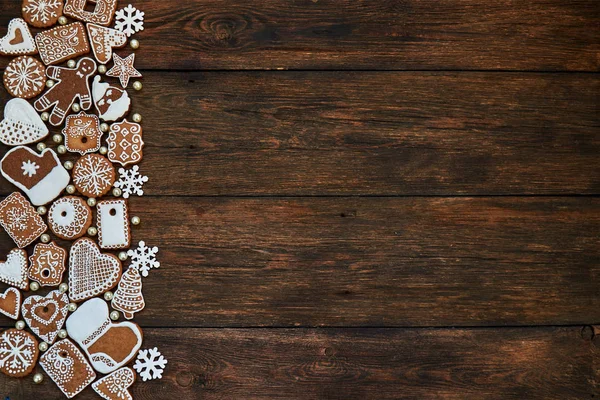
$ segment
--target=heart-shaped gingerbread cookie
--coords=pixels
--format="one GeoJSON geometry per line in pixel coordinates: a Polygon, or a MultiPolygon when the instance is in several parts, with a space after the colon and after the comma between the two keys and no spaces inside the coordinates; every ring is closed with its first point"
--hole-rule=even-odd
{"type": "Polygon", "coordinates": [[[30,30],[25,20],[19,18],[15,18],[9,22],[8,32],[4,37],[0,39],[0,54],[7,55],[25,55],[37,53],[37,48],[30,30]]]}
{"type": "Polygon", "coordinates": [[[6,262],[0,262],[0,281],[24,290],[28,290],[27,265],[27,254],[25,250],[18,249],[14,249],[9,252],[6,262]]]}
{"type": "Polygon", "coordinates": [[[22,306],[22,310],[23,318],[34,333],[41,339],[50,344],[54,343],[59,331],[64,324],[68,313],[68,307],[69,300],[66,294],[57,290],[49,293],[46,297],[38,296],[31,296],[26,299],[22,306]]]}
{"type": "Polygon", "coordinates": [[[120,260],[115,255],[102,253],[94,241],[88,238],[82,238],[75,242],[71,247],[69,261],[69,296],[72,301],[78,302],[86,300],[103,293],[111,289],[116,286],[120,278],[122,269],[120,260]]]}
{"type": "Polygon", "coordinates": [[[0,314],[6,315],[10,318],[14,319],[18,319],[21,302],[21,295],[20,291],[14,288],[8,288],[4,293],[0,294],[0,314]]]}
{"type": "Polygon", "coordinates": [[[47,127],[33,107],[28,101],[20,98],[14,98],[6,103],[4,111],[4,119],[0,124],[0,141],[5,144],[12,146],[29,144],[37,142],[43,139],[48,135],[49,131],[47,127]]]}

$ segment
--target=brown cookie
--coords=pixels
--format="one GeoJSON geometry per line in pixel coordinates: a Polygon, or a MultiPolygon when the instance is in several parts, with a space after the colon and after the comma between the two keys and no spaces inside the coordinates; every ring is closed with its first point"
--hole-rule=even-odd
{"type": "Polygon", "coordinates": [[[35,241],[39,236],[47,230],[47,226],[35,209],[20,192],[14,192],[6,198],[0,204],[0,224],[15,242],[19,248],[23,248],[35,241]]]}
{"type": "Polygon", "coordinates": [[[0,294],[0,313],[10,318],[15,320],[19,318],[20,307],[21,303],[21,294],[19,290],[15,288],[11,287],[6,290],[5,292],[0,294]]]}
{"type": "Polygon", "coordinates": [[[38,343],[33,335],[23,330],[9,329],[0,334],[0,364],[0,372],[10,377],[19,378],[29,375],[33,370],[36,364],[39,354],[38,343]]]}
{"type": "Polygon", "coordinates": [[[123,312],[124,317],[128,320],[133,319],[135,313],[142,311],[145,307],[145,302],[142,290],[142,279],[138,269],[131,265],[126,272],[122,276],[117,289],[112,300],[111,304],[114,309],[123,312]]]}
{"type": "Polygon", "coordinates": [[[77,239],[85,234],[87,230],[91,225],[92,221],[92,212],[90,208],[82,198],[73,196],[66,196],[53,203],[48,212],[48,223],[52,232],[62,239],[69,240],[77,239]]]}
{"type": "Polygon", "coordinates": [[[133,399],[128,389],[135,381],[135,372],[130,367],[125,367],[116,371],[111,374],[100,379],[92,384],[93,389],[103,398],[107,400],[131,400],[133,399]]]}
{"type": "Polygon", "coordinates": [[[6,68],[3,77],[4,84],[8,92],[14,97],[29,99],[39,95],[44,89],[46,82],[46,69],[44,65],[35,58],[28,56],[21,56],[11,61],[6,68]]]}
{"type": "Polygon", "coordinates": [[[29,55],[37,53],[36,45],[30,30],[25,20],[20,18],[16,18],[10,21],[7,34],[0,39],[0,54],[5,55],[29,55]]]}
{"type": "Polygon", "coordinates": [[[95,105],[101,119],[105,121],[116,121],[127,115],[130,109],[131,101],[126,90],[121,89],[116,86],[101,81],[100,76],[95,76],[92,87],[92,94],[95,105]]]}
{"type": "Polygon", "coordinates": [[[112,59],[113,48],[123,48],[127,42],[127,36],[124,32],[90,23],[86,25],[92,49],[96,59],[101,64],[106,64],[112,59]]]}
{"type": "Polygon", "coordinates": [[[135,54],[132,54],[125,58],[121,58],[118,54],[114,53],[113,56],[114,66],[108,71],[106,72],[106,76],[119,78],[121,84],[123,88],[127,88],[130,78],[135,77],[142,77],[142,75],[134,66],[135,58],[135,54]]]}
{"type": "Polygon", "coordinates": [[[100,197],[109,192],[113,185],[115,180],[115,169],[111,162],[101,155],[95,154],[89,154],[80,158],[76,163],[73,169],[73,183],[79,192],[88,197],[100,197]]]}
{"type": "Polygon", "coordinates": [[[29,284],[27,276],[27,253],[25,250],[17,249],[13,249],[9,253],[5,262],[0,262],[0,281],[16,287],[23,290],[28,290],[29,284]]]}
{"type": "Polygon", "coordinates": [[[40,365],[48,375],[68,398],[72,398],[82,391],[86,387],[97,377],[85,357],[69,338],[58,342],[48,349],[49,350],[40,357],[40,365]]]}
{"type": "Polygon", "coordinates": [[[41,59],[47,65],[58,64],[73,58],[89,53],[90,49],[86,34],[84,24],[77,22],[65,26],[61,26],[38,33],[35,39],[41,59]]]}
{"type": "Polygon", "coordinates": [[[120,199],[116,200],[111,200],[99,201],[97,204],[97,223],[99,242],[100,247],[104,249],[118,249],[129,248],[130,244],[130,228],[127,204],[127,200],[120,199]]]}
{"type": "Polygon", "coordinates": [[[67,0],[64,9],[64,14],[73,18],[87,22],[105,26],[109,26],[116,11],[117,4],[117,0],[97,0],[93,2],[95,6],[93,11],[86,10],[86,6],[92,2],[88,0],[67,0]]]}
{"type": "Polygon", "coordinates": [[[109,136],[107,140],[108,148],[108,157],[112,162],[119,163],[124,166],[130,164],[134,164],[138,163],[142,160],[144,143],[142,139],[142,126],[136,123],[125,120],[122,123],[111,124],[109,136]]]}
{"type": "Polygon", "coordinates": [[[76,152],[82,155],[89,153],[98,151],[101,146],[101,138],[103,133],[100,129],[100,125],[99,118],[95,115],[81,112],[77,115],[71,115],[67,117],[65,128],[62,130],[65,140],[65,145],[68,151],[72,152],[76,152]]]}
{"type": "Polygon", "coordinates": [[[22,7],[22,14],[24,19],[31,25],[38,28],[47,28],[52,26],[56,23],[63,12],[63,0],[23,0],[22,7]]]}
{"type": "Polygon", "coordinates": [[[38,243],[34,248],[33,254],[29,257],[30,265],[28,273],[29,279],[37,282],[42,286],[56,286],[60,285],[66,266],[66,250],[58,246],[53,242],[48,244],[38,243]]]}
{"type": "Polygon", "coordinates": [[[22,309],[22,314],[23,318],[34,334],[44,341],[50,344],[54,343],[59,331],[63,326],[67,317],[69,300],[67,294],[56,290],[51,292],[46,297],[38,296],[30,296],[23,302],[22,309]]]}

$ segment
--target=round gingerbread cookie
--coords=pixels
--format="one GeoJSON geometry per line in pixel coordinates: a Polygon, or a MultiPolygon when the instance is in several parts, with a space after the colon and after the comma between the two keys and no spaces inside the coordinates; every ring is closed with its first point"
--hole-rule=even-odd
{"type": "Polygon", "coordinates": [[[86,196],[95,198],[103,196],[110,191],[115,181],[115,170],[113,164],[106,158],[97,154],[89,154],[80,158],[75,164],[72,176],[74,185],[80,193],[86,196]]]}
{"type": "Polygon", "coordinates": [[[85,201],[81,198],[73,196],[67,196],[56,201],[50,208],[48,214],[48,221],[50,228],[54,234],[63,239],[68,240],[76,239],[84,235],[92,222],[92,211],[85,201]]]}
{"type": "Polygon", "coordinates": [[[23,330],[9,329],[0,333],[0,355],[3,355],[3,363],[0,363],[0,372],[10,377],[19,378],[29,375],[33,370],[36,364],[39,355],[38,342],[33,335],[23,330]]]}
{"type": "Polygon", "coordinates": [[[12,60],[5,69],[4,76],[4,84],[8,92],[14,97],[29,99],[38,95],[44,90],[46,82],[46,68],[41,62],[30,56],[22,56],[12,60]]]}
{"type": "Polygon", "coordinates": [[[47,28],[53,26],[63,14],[63,0],[23,0],[22,7],[22,12],[23,18],[31,25],[38,28],[47,28]]]}

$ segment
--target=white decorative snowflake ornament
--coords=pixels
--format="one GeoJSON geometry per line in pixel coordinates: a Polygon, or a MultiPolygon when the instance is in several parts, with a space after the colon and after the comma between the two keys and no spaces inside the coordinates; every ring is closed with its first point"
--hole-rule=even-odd
{"type": "Polygon", "coordinates": [[[136,362],[133,367],[140,375],[144,381],[162,378],[162,374],[167,363],[167,360],[161,354],[156,347],[152,349],[139,350],[136,362]]]}
{"type": "Polygon", "coordinates": [[[144,30],[143,24],[144,18],[145,13],[138,10],[130,4],[128,6],[116,12],[116,19],[115,28],[130,37],[135,33],[144,30]]]}
{"type": "Polygon", "coordinates": [[[133,250],[129,250],[127,253],[132,260],[131,265],[139,271],[143,277],[147,277],[151,268],[159,268],[161,263],[156,260],[156,253],[160,250],[155,246],[151,248],[146,246],[146,244],[144,241],[140,241],[137,249],[133,250]]]}
{"type": "Polygon", "coordinates": [[[139,173],[139,166],[135,165],[134,167],[128,170],[121,168],[118,171],[120,176],[119,180],[115,182],[114,186],[121,189],[123,194],[123,198],[128,199],[131,195],[144,196],[143,187],[144,183],[148,182],[148,177],[144,176],[139,173]]]}

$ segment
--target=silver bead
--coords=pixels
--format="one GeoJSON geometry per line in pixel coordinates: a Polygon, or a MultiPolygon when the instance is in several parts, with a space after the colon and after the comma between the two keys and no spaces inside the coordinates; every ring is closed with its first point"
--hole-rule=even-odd
{"type": "Polygon", "coordinates": [[[48,88],[52,88],[55,84],[56,83],[52,80],[47,80],[46,83],[46,87],[48,88]]]}
{"type": "Polygon", "coordinates": [[[66,153],[67,151],[67,150],[66,146],[62,145],[58,145],[60,146],[57,146],[57,152],[62,155],[66,153]]]}
{"type": "Polygon", "coordinates": [[[111,320],[115,321],[119,319],[120,317],[120,315],[118,311],[112,311],[110,314],[110,316],[111,320]]]}
{"type": "Polygon", "coordinates": [[[43,243],[49,243],[51,240],[51,238],[49,234],[42,234],[40,237],[40,241],[43,243]]]}
{"type": "Polygon", "coordinates": [[[59,291],[62,293],[64,293],[68,291],[68,284],[66,283],[61,283],[59,286],[59,291]]]}
{"type": "Polygon", "coordinates": [[[42,142],[41,142],[37,144],[36,147],[39,152],[41,152],[47,148],[46,144],[42,142]]]}
{"type": "Polygon", "coordinates": [[[74,194],[76,191],[76,189],[74,185],[68,185],[66,188],[66,192],[69,194],[74,194]]]}
{"type": "Polygon", "coordinates": [[[131,219],[131,223],[136,226],[140,224],[141,222],[141,221],[140,217],[136,216],[133,216],[131,219]]]}
{"type": "Polygon", "coordinates": [[[65,169],[69,170],[73,169],[74,165],[72,161],[65,161],[63,165],[65,169]]]}
{"type": "Polygon", "coordinates": [[[40,285],[38,282],[32,281],[29,286],[31,291],[38,291],[40,289],[40,285]]]}
{"type": "Polygon", "coordinates": [[[75,60],[72,59],[67,62],[68,69],[69,68],[75,68],[76,64],[75,60]]]}
{"type": "Polygon", "coordinates": [[[68,332],[64,329],[60,329],[58,332],[58,337],[62,339],[63,339],[67,338],[68,334],[68,332]]]}
{"type": "Polygon", "coordinates": [[[122,261],[126,261],[128,258],[127,252],[123,251],[118,254],[118,258],[122,261]]]}
{"type": "Polygon", "coordinates": [[[43,112],[42,114],[41,112],[40,118],[45,122],[49,120],[50,114],[47,112],[43,112]]]}
{"type": "Polygon", "coordinates": [[[133,86],[134,90],[138,91],[142,90],[143,86],[142,82],[138,81],[135,81],[133,84],[133,86]]]}
{"type": "Polygon", "coordinates": [[[99,233],[98,232],[97,228],[92,226],[88,228],[87,232],[89,236],[95,236],[99,233]]]}
{"type": "Polygon", "coordinates": [[[135,113],[134,115],[133,113],[132,120],[137,123],[141,123],[142,119],[142,117],[139,113],[135,113]]]}
{"type": "Polygon", "coordinates": [[[45,215],[47,212],[47,208],[45,206],[41,206],[37,208],[37,213],[40,215],[45,215]]]}
{"type": "Polygon", "coordinates": [[[102,123],[100,126],[100,130],[105,133],[109,131],[110,127],[107,123],[102,123]]]}
{"type": "Polygon", "coordinates": [[[104,294],[104,298],[106,301],[110,301],[112,300],[114,296],[112,292],[109,291],[104,294]]]}
{"type": "Polygon", "coordinates": [[[54,134],[56,135],[53,135],[52,139],[54,143],[58,144],[62,143],[63,139],[63,136],[59,134],[54,134]]]}
{"type": "Polygon", "coordinates": [[[81,111],[81,107],[79,103],[74,103],[72,106],[72,111],[76,113],[80,112],[81,111]]]}
{"type": "Polygon", "coordinates": [[[66,25],[68,22],[67,18],[63,16],[61,16],[60,18],[59,16],[58,23],[61,25],[66,25]]]}
{"type": "Polygon", "coordinates": [[[76,311],[78,307],[76,303],[69,303],[67,307],[68,309],[68,311],[72,312],[76,311]]]}
{"type": "Polygon", "coordinates": [[[122,194],[122,190],[119,188],[114,188],[112,191],[113,196],[118,197],[120,197],[122,194]]]}
{"type": "Polygon", "coordinates": [[[97,200],[94,198],[88,198],[87,202],[88,206],[93,207],[95,207],[97,203],[97,200]]]}
{"type": "Polygon", "coordinates": [[[24,330],[26,325],[24,321],[20,320],[16,322],[15,327],[18,330],[24,330]]]}
{"type": "Polygon", "coordinates": [[[135,50],[138,49],[139,49],[140,45],[139,41],[136,39],[132,39],[130,42],[130,47],[135,50]]]}
{"type": "Polygon", "coordinates": [[[48,351],[49,345],[48,343],[43,341],[39,345],[39,350],[42,352],[48,351]]]}
{"type": "Polygon", "coordinates": [[[100,146],[99,152],[101,155],[105,155],[109,152],[108,151],[107,147],[103,146],[101,148],[100,146]]]}
{"type": "Polygon", "coordinates": [[[41,384],[43,381],[44,377],[42,373],[36,373],[35,375],[34,373],[33,380],[34,384],[41,384]]]}
{"type": "Polygon", "coordinates": [[[107,71],[107,67],[104,65],[99,65],[98,68],[98,72],[101,74],[105,74],[107,71]]]}

